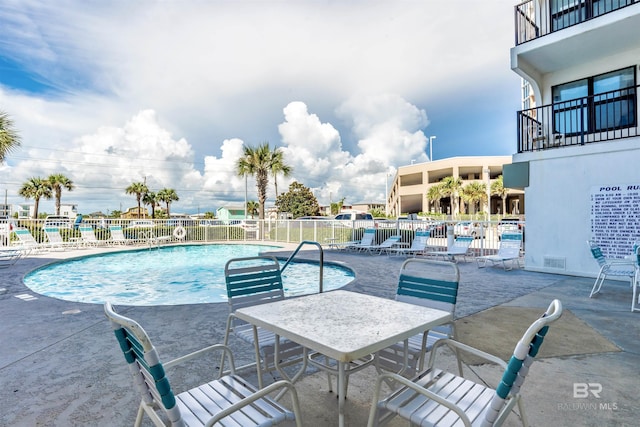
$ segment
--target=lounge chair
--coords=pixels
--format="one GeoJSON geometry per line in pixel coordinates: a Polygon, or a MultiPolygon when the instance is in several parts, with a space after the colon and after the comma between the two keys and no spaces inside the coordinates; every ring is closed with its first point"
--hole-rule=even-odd
{"type": "Polygon", "coordinates": [[[0,246],[0,268],[7,268],[13,265],[20,259],[27,254],[28,254],[29,250],[23,250],[23,249],[0,246]]]}
{"type": "Polygon", "coordinates": [[[441,325],[423,333],[416,334],[408,340],[406,361],[405,365],[405,348],[403,341],[376,353],[376,368],[398,373],[410,378],[423,369],[425,352],[430,351],[437,340],[445,338],[456,338],[454,324],[455,307],[457,300],[459,281],[460,276],[458,266],[452,262],[410,258],[405,261],[401,266],[395,299],[398,301],[451,312],[451,322],[441,325]]]}
{"type": "Polygon", "coordinates": [[[531,324],[517,344],[508,364],[496,356],[450,339],[444,339],[437,341],[431,352],[427,369],[412,379],[393,373],[384,373],[378,376],[370,412],[368,427],[383,424],[396,416],[406,419],[413,425],[446,427],[451,426],[501,426],[517,405],[523,426],[529,426],[520,392],[522,385],[539,350],[550,324],[556,321],[562,314],[562,305],[559,300],[554,300],[543,315],[531,324]],[[448,347],[453,351],[468,353],[504,368],[501,381],[495,383],[494,389],[484,377],[479,381],[465,378],[460,365],[458,375],[435,367],[436,357],[442,347],[448,347]],[[385,398],[380,401],[381,383],[390,381],[399,386],[385,398]]]}
{"type": "Polygon", "coordinates": [[[503,234],[500,242],[498,251],[496,254],[477,257],[476,259],[478,267],[481,268],[486,267],[489,263],[492,265],[501,264],[506,271],[510,270],[515,266],[520,267],[520,254],[522,243],[522,233],[513,233],[511,234],[503,234]],[[507,266],[507,262],[510,262],[510,267],[507,266]]]}
{"type": "Polygon", "coordinates": [[[291,365],[302,362],[303,368],[295,375],[294,379],[301,375],[306,367],[305,354],[305,349],[298,344],[287,340],[281,340],[279,344],[279,367],[275,363],[275,337],[274,333],[252,325],[237,318],[234,314],[235,310],[239,308],[276,301],[284,299],[284,292],[280,267],[276,258],[271,256],[254,256],[256,257],[235,258],[228,261],[225,265],[225,278],[229,311],[224,341],[224,345],[228,345],[230,334],[234,333],[237,337],[254,346],[256,358],[256,366],[259,388],[263,387],[263,374],[291,365]]]}
{"type": "Polygon", "coordinates": [[[409,256],[411,255],[416,256],[426,252],[428,240],[430,236],[430,230],[416,230],[414,238],[410,247],[393,247],[388,250],[389,255],[390,254],[402,255],[409,256]]]}
{"type": "Polygon", "coordinates": [[[589,240],[587,243],[594,258],[600,267],[599,271],[589,296],[591,298],[595,295],[600,292],[603,283],[607,276],[618,277],[627,277],[630,281],[632,287],[634,287],[636,272],[636,259],[607,259],[604,255],[600,246],[594,240],[589,240]]]}
{"type": "Polygon", "coordinates": [[[95,247],[105,243],[105,241],[98,240],[95,234],[93,227],[85,225],[81,225],[79,228],[81,234],[80,243],[85,246],[91,246],[95,247]]]}
{"type": "Polygon", "coordinates": [[[136,239],[129,239],[125,236],[123,231],[122,226],[109,226],[111,237],[107,242],[111,244],[124,245],[135,244],[140,242],[136,239]]]}
{"type": "Polygon", "coordinates": [[[356,251],[361,251],[366,249],[376,244],[375,243],[376,229],[365,229],[362,239],[359,242],[350,244],[345,246],[345,250],[356,251]]]}
{"type": "Polygon", "coordinates": [[[401,237],[400,235],[393,235],[383,241],[380,245],[373,245],[369,246],[365,249],[367,253],[372,254],[377,254],[379,255],[385,253],[389,253],[388,251],[392,249],[396,245],[400,243],[401,237]]]}
{"type": "Polygon", "coordinates": [[[45,245],[37,242],[29,230],[25,228],[17,228],[13,230],[13,231],[18,238],[18,241],[14,244],[19,248],[31,251],[41,251],[45,249],[45,245]]]}
{"type": "MultiPolygon", "coordinates": [[[[284,380],[277,381],[262,389],[258,390],[245,380],[236,374],[232,353],[228,347],[220,345],[212,345],[163,364],[156,349],[144,330],[137,322],[116,312],[108,301],[104,306],[105,313],[110,322],[138,389],[142,397],[134,426],[140,426],[145,414],[151,419],[156,426],[190,426],[221,425],[258,426],[274,425],[287,420],[295,420],[298,427],[302,426],[297,393],[292,384],[284,380]],[[230,373],[225,375],[221,368],[218,372],[218,378],[179,394],[174,394],[165,370],[211,352],[222,352],[230,367],[230,373]],[[290,393],[292,403],[293,413],[267,395],[277,391],[290,393]]],[[[217,367],[213,366],[210,372],[215,372],[217,367]]]]}
{"type": "Polygon", "coordinates": [[[61,235],[58,227],[45,227],[43,229],[48,240],[48,246],[52,249],[56,249],[77,248],[79,243],[72,241],[65,241],[61,235]]]}
{"type": "Polygon", "coordinates": [[[457,257],[462,257],[466,262],[467,255],[469,255],[470,247],[474,240],[474,237],[470,236],[458,236],[455,240],[451,248],[445,251],[429,251],[424,254],[428,256],[432,256],[436,258],[441,257],[445,260],[457,262],[457,257]]]}

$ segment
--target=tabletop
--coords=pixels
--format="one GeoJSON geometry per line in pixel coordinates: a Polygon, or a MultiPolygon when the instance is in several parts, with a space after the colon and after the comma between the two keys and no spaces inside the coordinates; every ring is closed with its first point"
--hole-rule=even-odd
{"type": "Polygon", "coordinates": [[[241,319],[274,332],[290,340],[342,362],[348,362],[375,352],[401,341],[411,336],[452,320],[450,312],[396,301],[384,298],[342,290],[337,290],[283,300],[275,302],[238,309],[234,314],[241,319]]]}

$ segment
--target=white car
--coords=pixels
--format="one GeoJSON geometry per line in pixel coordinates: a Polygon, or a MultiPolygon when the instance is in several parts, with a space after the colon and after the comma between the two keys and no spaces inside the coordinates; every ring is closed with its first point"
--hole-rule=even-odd
{"type": "Polygon", "coordinates": [[[155,225],[154,221],[150,220],[135,220],[130,222],[126,228],[128,229],[135,228],[151,228],[155,226],[155,225]]]}

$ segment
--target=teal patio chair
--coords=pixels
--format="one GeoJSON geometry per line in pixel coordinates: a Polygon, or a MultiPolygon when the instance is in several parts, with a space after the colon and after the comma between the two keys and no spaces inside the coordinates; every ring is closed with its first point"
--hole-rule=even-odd
{"type": "Polygon", "coordinates": [[[474,236],[458,236],[454,241],[453,245],[448,250],[444,251],[431,251],[426,253],[426,255],[431,256],[437,258],[441,257],[445,260],[457,262],[457,257],[462,257],[466,261],[467,256],[469,255],[470,247],[474,240],[474,236]]]}
{"type": "Polygon", "coordinates": [[[636,275],[636,261],[633,259],[607,259],[604,255],[600,246],[593,240],[587,241],[591,254],[598,264],[600,268],[589,297],[591,298],[600,292],[602,286],[607,276],[616,277],[624,277],[628,278],[633,289],[636,275]]]}
{"type": "Polygon", "coordinates": [[[426,352],[431,350],[437,340],[445,338],[456,338],[454,320],[460,276],[458,266],[453,262],[411,258],[402,263],[395,299],[398,301],[447,311],[451,312],[451,321],[447,323],[409,338],[406,349],[403,341],[376,353],[376,363],[377,369],[399,373],[410,378],[423,369],[426,352]]]}
{"type": "Polygon", "coordinates": [[[281,380],[259,390],[236,374],[232,352],[224,345],[213,345],[202,349],[163,364],[156,350],[144,329],[136,321],[118,314],[107,301],[104,306],[105,314],[110,321],[117,339],[142,398],[134,425],[140,427],[145,413],[156,426],[227,426],[231,425],[244,426],[271,426],[287,420],[295,420],[298,427],[302,426],[297,393],[291,382],[281,380]],[[214,351],[223,352],[230,366],[230,373],[225,375],[220,368],[218,378],[199,386],[178,394],[174,393],[165,370],[214,351]],[[293,412],[267,396],[275,391],[285,391],[291,394],[293,412]]]}
{"type": "MultiPolygon", "coordinates": [[[[229,312],[224,341],[224,345],[228,345],[231,332],[242,340],[254,346],[256,357],[256,368],[259,387],[263,388],[263,375],[278,369],[275,363],[276,351],[274,333],[248,323],[237,318],[233,313],[239,308],[278,301],[284,299],[284,291],[280,268],[277,258],[270,256],[257,256],[231,259],[225,265],[225,279],[229,312]]],[[[283,367],[297,364],[302,362],[303,368],[294,375],[294,381],[301,375],[306,367],[305,358],[306,352],[303,346],[288,340],[282,339],[279,343],[278,366],[283,367]]]]}
{"type": "Polygon", "coordinates": [[[554,300],[543,315],[532,323],[518,342],[511,358],[508,363],[493,355],[450,339],[444,339],[437,341],[431,352],[427,369],[411,380],[393,373],[384,373],[378,376],[367,427],[382,425],[397,416],[410,421],[411,425],[447,427],[452,426],[481,426],[486,427],[502,425],[517,405],[522,425],[528,427],[528,423],[520,391],[532,364],[542,344],[550,324],[556,321],[562,315],[562,303],[558,300],[554,300]],[[488,385],[484,379],[480,382],[465,378],[460,367],[458,375],[435,367],[436,358],[441,347],[449,347],[452,351],[466,352],[503,367],[502,379],[493,387],[488,385]],[[380,401],[381,384],[390,379],[401,386],[380,401]]]}

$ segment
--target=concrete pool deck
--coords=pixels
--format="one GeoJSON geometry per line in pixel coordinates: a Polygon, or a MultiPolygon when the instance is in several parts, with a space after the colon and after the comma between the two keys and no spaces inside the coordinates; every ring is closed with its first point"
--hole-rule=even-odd
{"type": "MultiPolygon", "coordinates": [[[[630,313],[631,290],[626,282],[606,281],[602,293],[593,299],[587,298],[594,279],[515,270],[506,272],[499,268],[478,269],[475,262],[460,263],[461,280],[456,315],[457,321],[475,325],[480,316],[502,308],[495,321],[509,338],[513,337],[510,351],[524,330],[514,330],[513,311],[535,308],[542,313],[552,299],[560,298],[566,312],[577,318],[568,331],[557,328],[557,339],[567,347],[560,356],[541,357],[533,366],[523,390],[527,415],[532,426],[570,425],[591,426],[614,425],[637,425],[636,385],[640,367],[640,313],[630,313]],[[593,332],[608,344],[593,349],[593,332]]],[[[128,426],[133,424],[139,400],[101,306],[59,300],[36,294],[22,284],[22,276],[32,269],[52,261],[92,253],[97,249],[82,249],[33,255],[0,272],[0,318],[3,322],[0,339],[0,426],[128,426]]],[[[150,334],[164,361],[191,351],[223,340],[227,309],[226,303],[149,307],[116,307],[120,312],[138,321],[150,334]]],[[[325,261],[338,263],[352,268],[357,276],[345,289],[393,299],[400,266],[404,258],[324,251],[325,261]]],[[[301,399],[304,426],[331,426],[337,424],[337,402],[334,394],[328,393],[326,376],[321,373],[310,373],[296,385],[301,399]]],[[[375,372],[372,367],[350,377],[346,411],[348,426],[366,426],[375,372]]],[[[193,369],[170,371],[173,388],[178,392],[209,377],[207,367],[199,365],[193,369]]],[[[235,339],[230,342],[239,366],[253,361],[253,348],[235,339]]],[[[482,376],[496,374],[491,366],[469,364],[469,368],[482,376]]],[[[300,252],[301,258],[318,259],[317,250],[300,252]]],[[[506,425],[521,425],[517,416],[511,415],[506,425]]],[[[241,374],[255,384],[255,374],[250,370],[241,374]]],[[[274,253],[285,257],[293,247],[274,253]]],[[[547,340],[553,339],[554,328],[552,324],[547,340]]],[[[487,328],[476,324],[478,333],[487,328]]],[[[148,419],[142,425],[151,425],[148,419]]]]}

